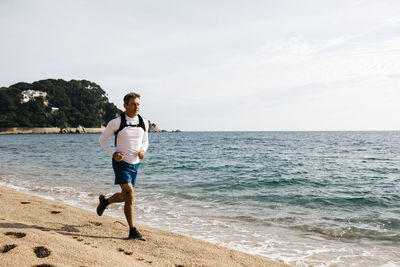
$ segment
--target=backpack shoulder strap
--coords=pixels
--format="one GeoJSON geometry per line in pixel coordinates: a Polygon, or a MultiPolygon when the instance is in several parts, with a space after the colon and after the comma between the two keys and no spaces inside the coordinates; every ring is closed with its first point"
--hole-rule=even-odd
{"type": "Polygon", "coordinates": [[[139,127],[143,128],[143,129],[146,133],[146,127],[143,119],[141,115],[138,114],[139,122],[139,127]]]}
{"type": "Polygon", "coordinates": [[[117,145],[117,136],[120,131],[127,126],[126,121],[125,112],[123,112],[120,114],[121,120],[120,125],[118,130],[114,133],[115,137],[115,148],[117,145]]]}

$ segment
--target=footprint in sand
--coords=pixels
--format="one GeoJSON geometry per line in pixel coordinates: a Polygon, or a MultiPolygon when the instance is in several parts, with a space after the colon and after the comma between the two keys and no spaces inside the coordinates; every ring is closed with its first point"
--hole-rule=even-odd
{"type": "Polygon", "coordinates": [[[34,252],[38,258],[42,258],[47,257],[51,254],[51,251],[45,247],[44,246],[34,247],[34,252]]]}
{"type": "MultiPolygon", "coordinates": [[[[137,258],[135,259],[141,261],[145,260],[145,259],[141,258],[137,258]]],[[[152,261],[148,261],[146,260],[146,262],[150,264],[152,263],[152,261]]]]}
{"type": "Polygon", "coordinates": [[[30,204],[30,202],[26,201],[23,201],[19,203],[23,204],[30,204]]]}
{"type": "Polygon", "coordinates": [[[68,232],[80,232],[75,226],[71,225],[65,225],[60,229],[68,232]]]}
{"type": "Polygon", "coordinates": [[[14,244],[10,244],[12,245],[7,245],[3,246],[3,248],[1,250],[2,253],[6,253],[11,250],[15,248],[16,247],[18,246],[14,244]]]}
{"type": "Polygon", "coordinates": [[[99,222],[90,221],[88,222],[96,226],[101,226],[102,224],[103,223],[99,222]]]}
{"type": "Polygon", "coordinates": [[[50,212],[53,214],[58,214],[62,212],[60,211],[56,211],[54,210],[50,212]]]}
{"type": "Polygon", "coordinates": [[[26,236],[26,234],[22,232],[6,232],[5,235],[9,235],[13,236],[17,238],[22,238],[26,236]]]}
{"type": "MultiPolygon", "coordinates": [[[[72,238],[80,242],[84,241],[84,239],[80,238],[77,236],[73,236],[72,238]]],[[[84,242],[85,245],[89,245],[92,243],[88,242],[84,242]]],[[[93,246],[91,247],[97,248],[97,246],[93,246]]]]}
{"type": "MultiPolygon", "coordinates": [[[[74,239],[80,242],[84,241],[84,239],[82,238],[77,237],[79,236],[73,236],[73,240],[74,239]]],[[[91,244],[89,243],[84,243],[87,244],[91,244]]]]}
{"type": "Polygon", "coordinates": [[[125,249],[120,248],[117,250],[120,252],[124,252],[125,255],[131,255],[134,253],[132,252],[123,250],[125,249]]]}

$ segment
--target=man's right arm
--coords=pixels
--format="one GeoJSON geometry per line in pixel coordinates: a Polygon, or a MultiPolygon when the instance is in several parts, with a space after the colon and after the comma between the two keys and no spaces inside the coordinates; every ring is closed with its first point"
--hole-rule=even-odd
{"type": "Polygon", "coordinates": [[[118,130],[119,126],[118,124],[118,120],[114,119],[110,121],[109,122],[106,127],[102,134],[100,136],[98,140],[102,147],[112,156],[116,151],[115,149],[111,148],[109,144],[107,143],[107,139],[113,135],[116,130],[118,130]]]}

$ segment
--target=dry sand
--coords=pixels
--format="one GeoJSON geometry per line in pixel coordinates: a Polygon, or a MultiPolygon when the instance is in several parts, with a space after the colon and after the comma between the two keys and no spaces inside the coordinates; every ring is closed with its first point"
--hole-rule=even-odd
{"type": "Polygon", "coordinates": [[[133,240],[126,240],[128,229],[126,221],[104,214],[100,218],[96,213],[54,201],[19,192],[11,188],[0,187],[0,266],[32,266],[47,264],[42,266],[169,266],[177,267],[182,266],[289,266],[282,263],[259,256],[249,254],[183,235],[161,230],[136,223],[135,225],[147,241],[133,240]]]}

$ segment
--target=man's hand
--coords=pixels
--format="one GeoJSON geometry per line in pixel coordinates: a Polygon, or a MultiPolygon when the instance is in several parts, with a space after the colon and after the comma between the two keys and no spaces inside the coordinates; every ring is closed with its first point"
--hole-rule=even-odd
{"type": "Polygon", "coordinates": [[[144,150],[140,150],[138,153],[139,158],[142,159],[144,158],[145,152],[144,150]]]}
{"type": "Polygon", "coordinates": [[[116,152],[113,154],[113,158],[118,162],[119,162],[124,158],[124,154],[121,152],[116,152]]]}

